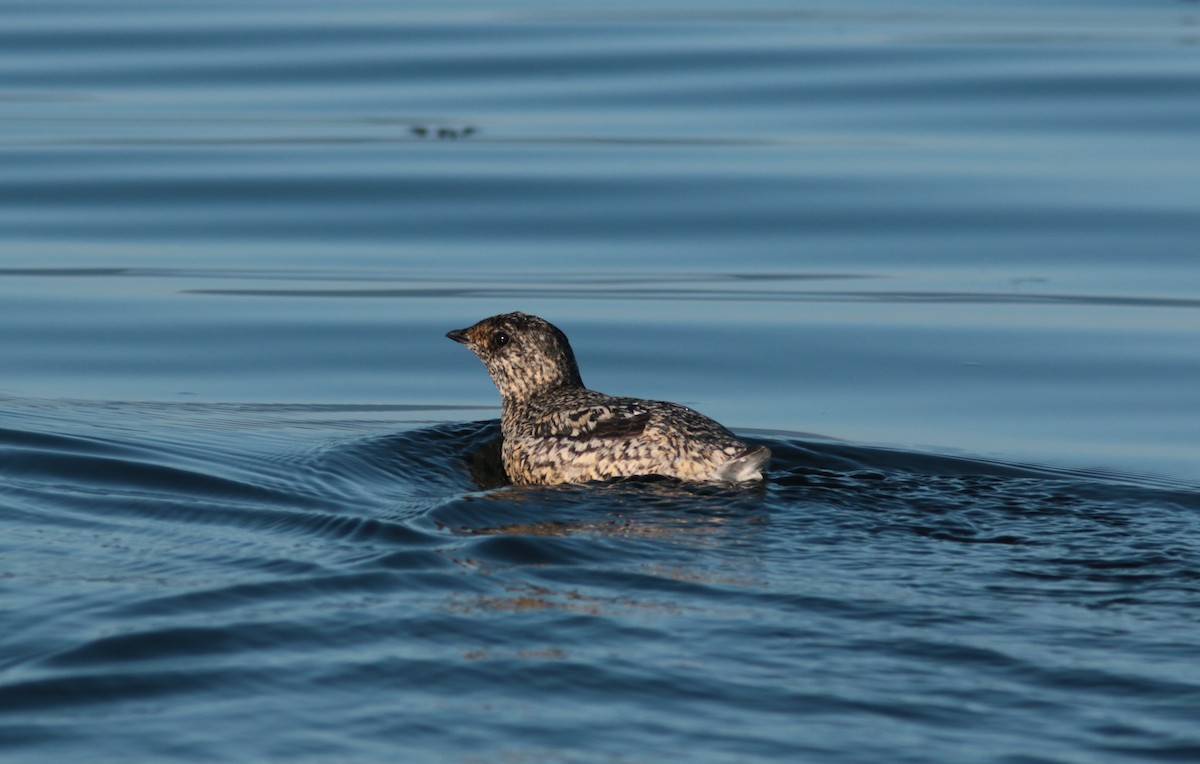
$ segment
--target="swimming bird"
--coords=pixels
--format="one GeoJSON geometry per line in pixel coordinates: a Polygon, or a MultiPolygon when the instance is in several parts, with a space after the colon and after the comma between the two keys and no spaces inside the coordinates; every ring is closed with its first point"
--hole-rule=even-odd
{"type": "Polygon", "coordinates": [[[607,395],[584,387],[572,348],[564,332],[538,316],[515,312],[489,317],[469,327],[448,332],[446,337],[465,345],[481,359],[502,396],[502,461],[509,478],[516,484],[577,483],[621,477],[658,475],[696,482],[742,483],[763,480],[762,469],[772,456],[768,448],[746,444],[720,424],[681,404],[607,395]]]}

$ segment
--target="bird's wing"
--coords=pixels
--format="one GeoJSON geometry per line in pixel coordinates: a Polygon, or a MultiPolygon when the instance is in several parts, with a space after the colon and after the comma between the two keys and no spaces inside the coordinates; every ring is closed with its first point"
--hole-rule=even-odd
{"type": "Polygon", "coordinates": [[[602,439],[607,440],[630,440],[642,434],[651,419],[651,414],[647,409],[636,404],[623,402],[618,404],[595,404],[557,412],[553,418],[545,423],[539,435],[572,440],[602,439]]]}

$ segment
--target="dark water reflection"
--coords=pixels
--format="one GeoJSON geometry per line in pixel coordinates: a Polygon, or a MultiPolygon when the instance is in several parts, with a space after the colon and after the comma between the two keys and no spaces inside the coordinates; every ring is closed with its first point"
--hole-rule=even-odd
{"type": "Polygon", "coordinates": [[[20,427],[2,432],[7,614],[4,626],[5,681],[0,691],[6,746],[17,755],[57,756],[86,739],[111,758],[167,755],[191,759],[225,755],[375,758],[406,749],[428,758],[489,756],[496,751],[556,760],[586,740],[590,756],[622,755],[632,743],[665,754],[663,729],[690,736],[718,759],[788,755],[874,756],[895,737],[925,736],[984,761],[1022,748],[1034,733],[1045,756],[1174,756],[1194,745],[1196,607],[1200,597],[1200,492],[1197,487],[771,435],[765,439],[776,454],[767,486],[750,491],[653,479],[555,488],[489,487],[495,479],[495,420],[388,432],[348,406],[331,425],[322,410],[186,406],[173,411],[118,405],[107,412],[8,399],[20,427]],[[107,424],[159,421],[158,435],[100,435],[107,424]],[[46,415],[92,423],[98,430],[45,432],[46,415]],[[135,735],[102,736],[114,715],[135,735]],[[836,730],[853,730],[862,742],[848,747],[836,730]]]}

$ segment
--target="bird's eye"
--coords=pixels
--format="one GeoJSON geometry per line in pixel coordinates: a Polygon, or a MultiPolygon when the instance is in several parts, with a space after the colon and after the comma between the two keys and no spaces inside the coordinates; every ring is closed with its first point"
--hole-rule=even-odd
{"type": "Polygon", "coordinates": [[[510,340],[509,336],[505,333],[501,332],[494,335],[494,345],[497,347],[502,347],[508,344],[510,340]]]}

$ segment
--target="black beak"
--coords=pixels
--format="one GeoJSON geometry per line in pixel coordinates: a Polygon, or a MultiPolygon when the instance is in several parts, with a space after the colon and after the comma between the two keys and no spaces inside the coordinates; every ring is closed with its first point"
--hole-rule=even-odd
{"type": "Polygon", "coordinates": [[[465,329],[460,329],[451,331],[446,334],[447,337],[461,344],[468,344],[470,341],[465,329]]]}

